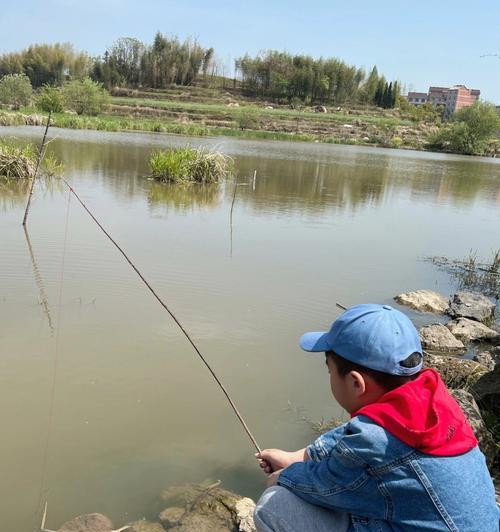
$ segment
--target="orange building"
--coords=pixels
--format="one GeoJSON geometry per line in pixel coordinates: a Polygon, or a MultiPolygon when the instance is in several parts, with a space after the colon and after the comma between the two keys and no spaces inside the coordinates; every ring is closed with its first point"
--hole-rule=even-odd
{"type": "Polygon", "coordinates": [[[467,88],[463,85],[457,85],[448,89],[443,117],[445,119],[450,119],[454,112],[455,112],[462,108],[473,105],[478,99],[480,94],[480,90],[467,88]]]}

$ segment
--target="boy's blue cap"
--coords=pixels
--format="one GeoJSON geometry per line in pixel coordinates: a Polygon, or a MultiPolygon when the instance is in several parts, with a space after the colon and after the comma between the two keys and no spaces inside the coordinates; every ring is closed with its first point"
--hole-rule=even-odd
{"type": "Polygon", "coordinates": [[[332,325],[328,332],[312,332],[304,334],[300,340],[300,346],[303,350],[311,352],[322,352],[331,351],[352,362],[371,369],[394,375],[413,375],[421,370],[423,363],[423,358],[418,366],[409,368],[404,367],[399,364],[414,352],[422,354],[422,346],[417,330],[407,316],[388,305],[368,304],[360,304],[347,309],[332,325]]]}

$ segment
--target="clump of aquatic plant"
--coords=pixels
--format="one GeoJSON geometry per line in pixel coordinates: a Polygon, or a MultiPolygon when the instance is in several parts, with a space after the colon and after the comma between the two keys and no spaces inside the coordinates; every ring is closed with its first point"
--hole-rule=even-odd
{"type": "Polygon", "coordinates": [[[0,144],[0,175],[10,178],[32,178],[35,173],[37,155],[32,145],[29,145],[22,147],[6,144],[0,144]]]}
{"type": "Polygon", "coordinates": [[[480,262],[477,258],[477,253],[471,251],[468,256],[461,260],[449,259],[445,257],[429,257],[428,259],[439,268],[446,271],[452,276],[457,279],[459,288],[478,291],[488,296],[500,299],[500,249],[492,253],[494,254],[489,262],[480,262]]]}
{"type": "Polygon", "coordinates": [[[218,182],[224,177],[232,173],[234,167],[232,159],[228,156],[220,152],[210,151],[203,148],[193,148],[187,147],[156,151],[152,153],[149,163],[152,177],[160,181],[178,183],[186,183],[193,182],[206,184],[218,182]]]}
{"type": "MultiPolygon", "coordinates": [[[[0,176],[17,179],[29,179],[34,178],[37,164],[38,150],[31,144],[20,146],[5,142],[0,144],[0,176]]],[[[51,177],[62,174],[62,165],[56,158],[51,155],[46,155],[43,159],[38,173],[47,177],[51,177]]]]}

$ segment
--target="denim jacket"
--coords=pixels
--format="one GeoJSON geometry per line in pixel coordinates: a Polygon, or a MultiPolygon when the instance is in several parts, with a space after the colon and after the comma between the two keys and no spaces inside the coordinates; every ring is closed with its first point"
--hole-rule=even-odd
{"type": "Polygon", "coordinates": [[[375,531],[379,532],[398,531],[499,532],[500,509],[496,506],[494,488],[483,455],[477,446],[465,454],[443,457],[424,454],[404,443],[366,416],[358,415],[349,422],[321,436],[308,447],[309,461],[292,464],[279,475],[278,484],[285,487],[307,502],[350,514],[351,525],[349,530],[359,532],[375,531]]]}

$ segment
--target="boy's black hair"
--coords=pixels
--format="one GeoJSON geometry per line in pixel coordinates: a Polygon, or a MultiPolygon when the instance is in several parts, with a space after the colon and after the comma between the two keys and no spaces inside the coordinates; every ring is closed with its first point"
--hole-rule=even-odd
{"type": "MultiPolygon", "coordinates": [[[[415,379],[419,374],[419,372],[413,375],[405,376],[389,374],[360,365],[350,361],[344,358],[332,351],[328,351],[324,353],[334,361],[337,371],[344,378],[350,371],[357,371],[369,375],[378,384],[388,391],[392,390],[402,385],[415,379]]],[[[415,352],[404,360],[400,362],[400,365],[406,368],[410,368],[418,366],[422,359],[422,354],[415,352]]]]}

